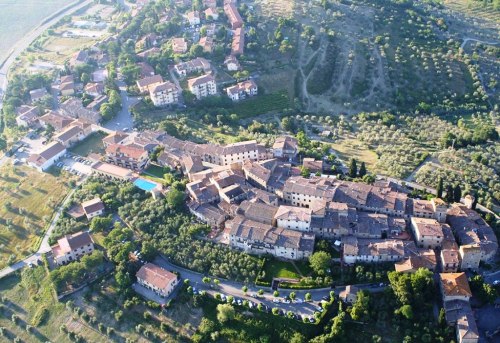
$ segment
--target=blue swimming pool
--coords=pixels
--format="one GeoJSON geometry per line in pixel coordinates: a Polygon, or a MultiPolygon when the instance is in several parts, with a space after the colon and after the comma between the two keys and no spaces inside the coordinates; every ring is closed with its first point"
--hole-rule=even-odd
{"type": "Polygon", "coordinates": [[[141,189],[145,191],[150,191],[154,189],[157,185],[157,184],[141,178],[139,178],[134,181],[134,185],[141,189]]]}

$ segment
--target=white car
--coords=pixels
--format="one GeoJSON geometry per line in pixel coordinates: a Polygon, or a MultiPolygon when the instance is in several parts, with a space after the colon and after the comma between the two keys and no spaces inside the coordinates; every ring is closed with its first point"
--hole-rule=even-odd
{"type": "Polygon", "coordinates": [[[492,284],[496,286],[496,285],[500,285],[500,280],[494,280],[492,284]]]}

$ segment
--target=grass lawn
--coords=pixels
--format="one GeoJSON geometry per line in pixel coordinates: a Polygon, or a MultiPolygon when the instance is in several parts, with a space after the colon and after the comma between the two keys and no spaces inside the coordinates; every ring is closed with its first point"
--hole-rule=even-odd
{"type": "Polygon", "coordinates": [[[331,144],[331,146],[337,153],[340,159],[343,160],[346,165],[349,165],[350,158],[354,158],[359,162],[365,162],[367,169],[372,172],[376,172],[375,165],[378,159],[377,154],[373,151],[368,148],[365,144],[356,139],[347,138],[349,139],[342,139],[331,144]]]}
{"type": "Polygon", "coordinates": [[[303,277],[311,275],[312,271],[307,261],[298,261],[293,264],[291,262],[281,261],[279,260],[267,259],[264,265],[265,276],[263,281],[271,282],[273,278],[299,279],[303,277]]]}
{"type": "Polygon", "coordinates": [[[82,141],[69,149],[73,153],[82,156],[86,157],[91,153],[96,153],[100,154],[104,153],[105,149],[103,144],[102,139],[107,136],[107,134],[99,131],[100,132],[95,132],[91,134],[86,138],[82,141]]]}
{"type": "Polygon", "coordinates": [[[146,174],[150,174],[150,175],[160,179],[163,179],[164,175],[170,171],[172,170],[160,166],[151,164],[144,172],[146,174]]]}
{"type": "Polygon", "coordinates": [[[24,166],[14,166],[7,164],[0,169],[0,197],[2,204],[0,208],[0,268],[5,267],[10,257],[10,263],[27,255],[35,248],[39,239],[43,234],[45,228],[55,209],[69,191],[68,179],[57,178],[47,173],[41,173],[31,168],[24,166]]]}

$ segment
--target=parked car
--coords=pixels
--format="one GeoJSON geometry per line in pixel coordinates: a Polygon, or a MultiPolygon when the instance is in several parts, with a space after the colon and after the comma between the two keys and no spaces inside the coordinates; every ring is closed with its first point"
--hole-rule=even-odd
{"type": "Polygon", "coordinates": [[[492,284],[496,286],[496,285],[500,285],[500,280],[494,280],[492,284]]]}

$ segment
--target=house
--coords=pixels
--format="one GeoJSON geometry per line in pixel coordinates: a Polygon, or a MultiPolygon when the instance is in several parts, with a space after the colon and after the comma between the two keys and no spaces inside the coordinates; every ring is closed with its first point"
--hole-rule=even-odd
{"type": "Polygon", "coordinates": [[[50,126],[56,131],[60,131],[71,124],[74,120],[75,119],[60,114],[56,112],[51,111],[40,117],[39,116],[39,121],[42,126],[42,127],[46,128],[50,126]]]}
{"type": "Polygon", "coordinates": [[[435,270],[437,265],[436,254],[432,249],[420,249],[415,246],[410,248],[409,249],[407,245],[406,250],[405,259],[401,261],[395,263],[395,269],[397,272],[412,273],[416,272],[418,269],[423,268],[433,271],[435,270]]]}
{"type": "Polygon", "coordinates": [[[210,7],[204,11],[206,19],[208,20],[212,20],[217,21],[219,18],[219,14],[216,8],[210,7]]]}
{"type": "Polygon", "coordinates": [[[154,69],[151,65],[146,62],[138,62],[137,64],[140,69],[140,78],[145,78],[151,76],[152,76],[156,73],[154,73],[154,69]]]}
{"type": "Polygon", "coordinates": [[[200,13],[197,11],[192,11],[187,13],[186,17],[188,21],[190,26],[199,25],[200,23],[200,13]]]}
{"type": "Polygon", "coordinates": [[[257,222],[247,219],[241,216],[237,216],[226,223],[227,234],[225,235],[228,240],[231,247],[240,249],[246,252],[256,254],[271,254],[277,257],[294,260],[298,260],[308,258],[313,253],[315,237],[314,235],[291,230],[275,228],[270,225],[257,222]]]}
{"type": "Polygon", "coordinates": [[[273,145],[272,150],[274,157],[281,158],[288,160],[294,159],[297,155],[299,150],[298,147],[298,143],[296,138],[291,136],[279,136],[275,141],[273,145]]]}
{"type": "Polygon", "coordinates": [[[195,202],[192,202],[188,204],[189,211],[200,220],[214,228],[222,228],[225,221],[227,217],[225,213],[221,210],[215,206],[210,204],[199,204],[195,202]]]}
{"type": "Polygon", "coordinates": [[[98,123],[101,119],[101,113],[85,108],[82,103],[82,100],[74,97],[70,97],[70,98],[60,105],[61,111],[69,117],[77,119],[83,119],[90,122],[94,124],[98,123]]]}
{"type": "Polygon", "coordinates": [[[467,277],[463,271],[459,273],[440,273],[440,287],[443,297],[444,302],[455,300],[459,300],[468,301],[472,296],[467,277]]]}
{"type": "Polygon", "coordinates": [[[87,136],[82,128],[77,125],[72,124],[67,127],[62,131],[54,135],[53,139],[56,141],[61,143],[64,147],[68,148],[73,145],[73,144],[82,140],[87,136]]]}
{"type": "Polygon", "coordinates": [[[411,226],[415,239],[416,243],[419,247],[423,247],[433,249],[440,247],[444,237],[442,226],[442,224],[435,219],[411,217],[411,226]]]}
{"type": "Polygon", "coordinates": [[[442,272],[445,273],[456,273],[458,270],[460,261],[458,249],[451,247],[453,248],[443,248],[440,253],[440,256],[442,268],[442,272]]]}
{"type": "Polygon", "coordinates": [[[104,138],[102,139],[104,147],[106,147],[113,144],[117,144],[122,142],[126,138],[129,136],[127,133],[120,131],[114,131],[104,138]]]}
{"type": "Polygon", "coordinates": [[[59,91],[62,96],[70,96],[75,94],[75,86],[74,79],[73,75],[68,75],[64,76],[61,76],[60,80],[59,91]]]}
{"type": "Polygon", "coordinates": [[[225,59],[224,64],[225,64],[228,71],[237,71],[241,69],[240,63],[234,55],[230,55],[225,59]]]}
{"type": "Polygon", "coordinates": [[[32,102],[36,102],[40,100],[47,95],[48,95],[46,88],[40,88],[38,89],[30,90],[30,97],[32,102]]]}
{"type": "Polygon", "coordinates": [[[31,127],[36,126],[39,122],[38,118],[39,114],[39,110],[38,107],[34,106],[21,105],[16,111],[17,115],[16,120],[17,125],[20,126],[27,127],[31,127]]]}
{"type": "Polygon", "coordinates": [[[339,297],[342,301],[346,303],[351,304],[355,303],[357,299],[357,294],[360,290],[359,288],[353,285],[347,285],[344,291],[339,292],[339,297]]]}
{"type": "Polygon", "coordinates": [[[137,280],[139,284],[153,291],[162,297],[167,297],[172,293],[179,282],[179,277],[175,274],[164,269],[152,263],[147,263],[142,266],[136,274],[137,280]]]}
{"type": "Polygon", "coordinates": [[[175,71],[179,76],[184,77],[189,74],[196,73],[202,73],[200,72],[209,73],[211,70],[211,63],[203,57],[199,57],[192,60],[185,62],[179,63],[174,66],[175,71]]]}
{"type": "Polygon", "coordinates": [[[459,248],[460,266],[460,270],[464,271],[465,270],[478,270],[481,259],[481,249],[479,244],[470,244],[468,245],[461,245],[459,248]]]}
{"type": "Polygon", "coordinates": [[[46,170],[52,166],[59,159],[66,154],[66,147],[59,142],[55,141],[48,144],[37,153],[31,154],[28,159],[28,165],[33,167],[42,172],[46,170]]]}
{"type": "Polygon", "coordinates": [[[199,42],[198,44],[202,47],[204,52],[209,53],[210,53],[213,51],[214,47],[214,39],[211,37],[202,37],[199,42]]]}
{"type": "Polygon", "coordinates": [[[149,156],[148,151],[142,148],[131,145],[111,144],[106,147],[106,154],[105,161],[112,164],[137,171],[141,171],[147,167],[149,163],[149,156]]]}
{"type": "Polygon", "coordinates": [[[94,198],[94,199],[86,201],[81,204],[83,210],[88,220],[92,219],[94,217],[102,215],[104,213],[105,209],[104,203],[102,201],[99,197],[94,198]]]}
{"type": "Polygon", "coordinates": [[[108,98],[106,94],[102,94],[104,95],[100,95],[94,98],[94,100],[85,107],[88,109],[94,111],[99,111],[102,105],[108,101],[108,98]]]}
{"type": "Polygon", "coordinates": [[[226,15],[228,18],[230,25],[233,30],[239,28],[243,27],[243,21],[234,3],[226,3],[224,6],[224,11],[226,15]]]}
{"type": "Polygon", "coordinates": [[[215,23],[204,24],[203,28],[205,31],[207,37],[213,37],[215,35],[217,26],[216,25],[215,23]]]}
{"type": "Polygon", "coordinates": [[[311,231],[312,209],[300,207],[281,205],[275,215],[274,218],[277,227],[306,232],[311,231]]]}
{"type": "Polygon", "coordinates": [[[313,158],[304,158],[302,167],[306,169],[311,173],[315,174],[318,173],[322,173],[324,169],[324,164],[322,160],[316,160],[313,158]]]}
{"type": "Polygon", "coordinates": [[[232,101],[237,101],[247,98],[245,97],[250,97],[254,96],[258,94],[258,87],[253,80],[248,80],[241,82],[236,85],[229,87],[226,90],[227,95],[231,98],[232,101]]]}
{"type": "Polygon", "coordinates": [[[233,35],[231,49],[231,54],[236,56],[241,55],[244,53],[245,40],[245,33],[243,29],[242,28],[238,28],[234,30],[233,35]]]}
{"type": "Polygon", "coordinates": [[[405,250],[403,241],[399,240],[385,239],[359,239],[353,236],[347,236],[342,238],[343,252],[343,259],[346,264],[365,263],[390,262],[394,262],[402,260],[405,255],[405,250]]]}
{"type": "Polygon", "coordinates": [[[480,338],[479,331],[473,314],[471,310],[471,312],[464,314],[458,318],[456,326],[457,340],[458,343],[478,343],[480,338]]]}
{"type": "Polygon", "coordinates": [[[186,40],[183,38],[174,38],[171,40],[172,48],[173,52],[177,54],[182,54],[188,51],[188,44],[186,40]]]}
{"type": "Polygon", "coordinates": [[[217,92],[217,88],[215,79],[211,74],[206,74],[201,76],[194,78],[188,80],[188,87],[191,93],[193,93],[198,100],[208,96],[215,95],[217,92]]]}
{"type": "Polygon", "coordinates": [[[103,94],[104,92],[104,87],[103,83],[97,82],[91,82],[93,83],[88,83],[84,88],[85,93],[86,93],[94,97],[97,97],[103,94]]]}
{"type": "Polygon", "coordinates": [[[70,60],[69,62],[70,66],[74,68],[74,67],[84,64],[88,62],[89,56],[88,52],[85,50],[80,50],[74,54],[73,55],[70,60]]]}
{"type": "Polygon", "coordinates": [[[452,204],[447,213],[447,221],[452,229],[457,239],[459,246],[478,245],[481,251],[481,261],[487,261],[494,258],[498,250],[498,240],[493,230],[489,224],[485,222],[483,218],[475,211],[462,204],[452,204]]]}
{"type": "Polygon", "coordinates": [[[164,82],[162,76],[160,75],[152,75],[154,76],[149,76],[137,81],[137,85],[139,89],[140,93],[146,93],[153,87],[164,82]]]}
{"type": "Polygon", "coordinates": [[[177,88],[172,82],[167,81],[162,83],[158,84],[153,87],[150,87],[150,96],[154,106],[159,107],[168,105],[173,104],[178,102],[178,92],[177,88]]]}
{"type": "Polygon", "coordinates": [[[58,266],[60,266],[68,263],[77,260],[85,255],[91,254],[94,250],[94,242],[92,238],[88,232],[80,232],[73,234],[64,236],[63,238],[59,239],[57,244],[52,247],[52,253],[54,261],[58,266]]]}
{"type": "Polygon", "coordinates": [[[248,219],[265,224],[276,226],[275,216],[278,210],[277,206],[264,203],[265,202],[260,202],[244,200],[237,209],[236,213],[248,219]]]}

